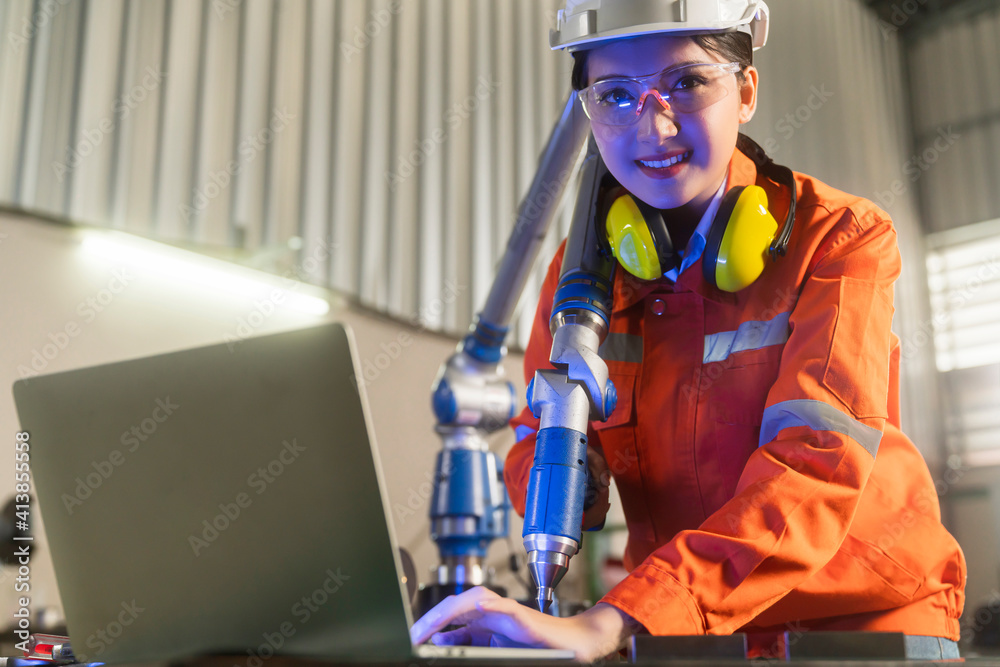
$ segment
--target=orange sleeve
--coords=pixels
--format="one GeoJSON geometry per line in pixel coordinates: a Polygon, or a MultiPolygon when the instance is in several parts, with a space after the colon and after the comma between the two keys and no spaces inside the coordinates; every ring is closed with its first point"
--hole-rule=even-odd
{"type": "Polygon", "coordinates": [[[768,393],[758,449],[749,457],[733,498],[695,530],[683,531],[653,553],[602,599],[632,616],[654,634],[728,634],[736,631],[828,563],[845,539],[872,468],[887,416],[893,286],[901,267],[892,222],[871,213],[860,220],[846,209],[816,254],[790,319],[791,332],[783,352],[778,377],[768,393]]]}

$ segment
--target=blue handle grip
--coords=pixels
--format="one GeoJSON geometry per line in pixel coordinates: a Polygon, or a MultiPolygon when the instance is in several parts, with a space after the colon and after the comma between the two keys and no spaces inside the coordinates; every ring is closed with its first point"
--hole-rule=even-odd
{"type": "Polygon", "coordinates": [[[522,536],[538,534],[558,535],[581,541],[584,497],[587,481],[587,439],[585,434],[565,427],[551,427],[539,431],[536,440],[534,461],[529,478],[524,526],[522,536]]]}

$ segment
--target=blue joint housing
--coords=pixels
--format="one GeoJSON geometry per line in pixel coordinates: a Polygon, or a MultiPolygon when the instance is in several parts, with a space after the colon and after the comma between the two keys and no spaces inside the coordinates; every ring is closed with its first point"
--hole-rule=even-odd
{"type": "Polygon", "coordinates": [[[522,536],[534,534],[543,534],[564,536],[580,542],[582,534],[582,521],[587,472],[587,439],[585,434],[565,427],[550,427],[539,431],[536,440],[534,462],[530,473],[524,524],[522,536]]]}
{"type": "Polygon", "coordinates": [[[498,363],[503,357],[504,350],[503,345],[509,328],[496,326],[477,316],[477,321],[473,329],[463,340],[463,351],[476,360],[486,363],[498,363]]]}
{"type": "Polygon", "coordinates": [[[458,410],[457,400],[451,387],[447,380],[442,378],[434,390],[432,397],[432,407],[439,424],[452,424],[457,416],[458,410]]]}
{"type": "Polygon", "coordinates": [[[430,511],[432,523],[432,538],[437,545],[442,556],[476,556],[485,557],[490,542],[508,534],[509,499],[505,488],[492,479],[491,472],[495,472],[498,477],[502,476],[502,466],[491,451],[454,449],[438,452],[435,471],[436,477],[430,511]],[[435,519],[456,518],[473,517],[476,521],[476,529],[473,533],[441,535],[435,531],[435,519]],[[489,457],[494,459],[495,466],[490,465],[489,457]],[[492,492],[498,488],[499,494],[492,492]]]}
{"type": "Polygon", "coordinates": [[[552,318],[562,311],[569,309],[586,309],[596,314],[608,324],[612,305],[612,284],[600,275],[587,271],[579,270],[562,275],[556,290],[553,301],[552,318]]]}

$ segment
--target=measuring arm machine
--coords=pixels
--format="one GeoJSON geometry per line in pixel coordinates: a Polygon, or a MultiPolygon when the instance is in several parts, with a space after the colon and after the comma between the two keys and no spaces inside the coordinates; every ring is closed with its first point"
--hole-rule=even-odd
{"type": "Polygon", "coordinates": [[[538,608],[545,612],[552,602],[553,590],[568,569],[569,560],[580,547],[585,492],[590,482],[587,461],[587,424],[592,420],[605,421],[614,409],[618,396],[598,349],[607,335],[611,311],[614,259],[603,250],[594,221],[599,212],[601,187],[607,173],[592,139],[582,167],[581,183],[555,295],[549,325],[553,338],[550,361],[554,368],[537,370],[527,390],[527,401],[532,412],[540,421],[527,493],[523,539],[529,557],[528,566],[537,587],[538,608]]]}
{"type": "MultiPolygon", "coordinates": [[[[590,131],[589,123],[572,92],[542,154],[534,180],[518,211],[517,220],[485,306],[455,353],[443,365],[434,384],[432,401],[443,446],[437,457],[430,515],[432,536],[442,557],[434,582],[421,591],[420,608],[424,612],[446,596],[489,581],[483,564],[490,541],[507,535],[509,502],[502,480],[502,464],[488,448],[486,436],[504,427],[515,414],[517,401],[513,385],[505,379],[501,362],[507,351],[504,343],[513,312],[590,131]]],[[[541,422],[529,484],[523,536],[540,610],[548,610],[555,589],[580,545],[584,496],[588,482],[586,431],[589,419],[606,419],[615,406],[616,394],[597,350],[606,335],[610,316],[613,258],[601,251],[593,221],[599,202],[598,193],[606,171],[592,139],[583,160],[581,184],[550,322],[553,344],[550,360],[555,369],[538,370],[528,389],[528,404],[541,422]]]]}

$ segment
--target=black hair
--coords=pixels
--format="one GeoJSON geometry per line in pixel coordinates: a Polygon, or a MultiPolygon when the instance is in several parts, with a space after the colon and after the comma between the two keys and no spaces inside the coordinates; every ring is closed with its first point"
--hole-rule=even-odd
{"type": "MultiPolygon", "coordinates": [[[[751,36],[745,33],[733,31],[734,32],[697,34],[691,36],[697,45],[709,52],[717,54],[729,62],[738,62],[742,70],[738,74],[738,79],[741,84],[745,81],[744,70],[753,64],[753,52],[751,36]]],[[[573,51],[574,63],[571,78],[571,84],[574,90],[580,91],[587,86],[586,71],[586,61],[589,50],[573,51]]]]}

